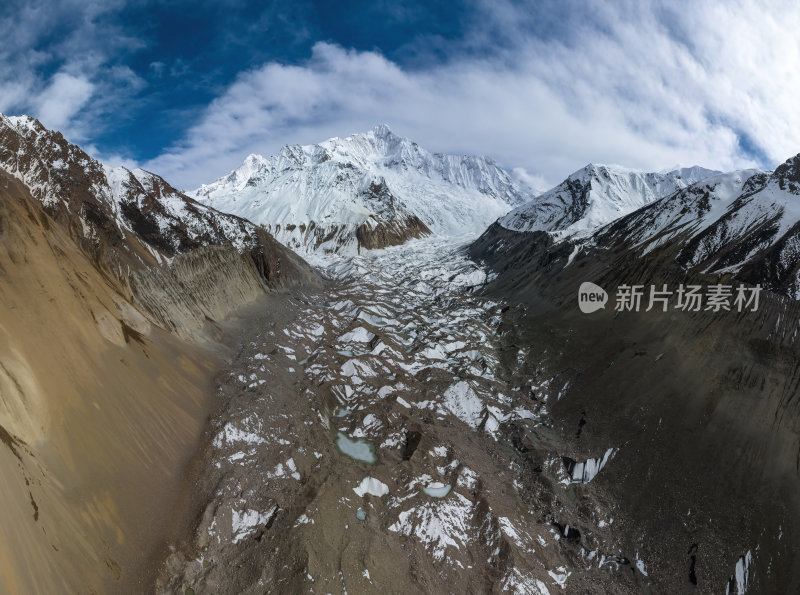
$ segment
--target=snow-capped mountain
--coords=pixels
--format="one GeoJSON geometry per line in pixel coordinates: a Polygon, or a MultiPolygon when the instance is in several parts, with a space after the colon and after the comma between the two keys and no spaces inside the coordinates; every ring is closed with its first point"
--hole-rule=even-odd
{"type": "Polygon", "coordinates": [[[622,243],[640,248],[644,255],[660,246],[668,244],[679,236],[691,238],[700,234],[724,215],[743,192],[763,185],[768,174],[754,169],[748,169],[714,175],[671,194],[607,225],[597,231],[594,241],[603,244],[622,243]]]}
{"type": "MultiPolygon", "coordinates": [[[[652,193],[677,185],[677,190],[597,228],[578,227],[569,217],[574,211],[564,202],[570,197],[575,199],[571,205],[588,206],[583,212],[591,211],[592,201],[581,199],[596,191],[595,177],[582,186],[573,175],[566,182],[498,221],[486,231],[479,242],[483,255],[490,254],[498,262],[513,260],[521,247],[538,243],[539,248],[532,251],[541,258],[541,249],[552,255],[567,254],[565,266],[569,265],[581,254],[596,254],[597,250],[612,250],[640,260],[657,251],[664,254],[684,271],[699,275],[731,274],[735,278],[796,299],[800,299],[800,154],[789,159],[772,172],[748,169],[710,175],[699,181],[686,184],[691,178],[711,172],[697,168],[689,175],[678,171],[658,177],[654,174],[627,175],[623,178],[637,182],[637,188],[643,189],[642,180],[659,181],[645,187],[652,193]],[[549,239],[543,242],[529,239],[526,232],[545,231],[549,239]]],[[[576,220],[578,225],[587,226],[590,218],[584,217],[576,220]]],[[[607,171],[609,180],[620,179],[607,171]]],[[[604,192],[603,197],[608,199],[610,192],[604,192]]]]}
{"type": "Polygon", "coordinates": [[[155,263],[202,246],[215,245],[234,245],[239,252],[261,253],[265,237],[265,233],[252,223],[234,215],[221,213],[182,194],[157,175],[141,170],[131,171],[123,167],[108,168],[88,155],[79,147],[66,141],[59,132],[48,130],[37,120],[27,116],[11,117],[0,114],[0,167],[24,183],[32,194],[54,218],[71,228],[75,237],[88,251],[117,267],[122,263],[137,265],[155,263]]]}
{"type": "MultiPolygon", "coordinates": [[[[470,255],[492,269],[490,293],[520,304],[521,316],[504,327],[517,345],[539,340],[541,353],[561,352],[559,365],[574,374],[566,396],[552,401],[551,414],[565,415],[567,430],[582,442],[587,434],[573,422],[585,415],[587,427],[608,444],[616,440],[636,456],[627,461],[617,453],[603,472],[620,473],[607,483],[617,511],[639,510],[635,529],[660,545],[630,564],[664,592],[683,592],[689,584],[730,592],[783,592],[785,587],[758,583],[761,577],[787,584],[797,578],[773,579],[768,568],[780,568],[787,512],[775,521],[760,518],[747,526],[739,521],[751,511],[771,509],[757,504],[767,482],[796,484],[796,411],[785,404],[796,402],[800,315],[800,155],[771,172],[745,170],[715,175],[678,190],[594,231],[563,237],[548,231],[515,232],[495,223],[469,248],[470,255]],[[714,534],[693,541],[732,544],[718,568],[701,577],[697,546],[686,549],[685,532],[672,530],[688,523],[714,534]],[[596,284],[609,299],[593,312],[581,308],[585,282],[596,284]],[[674,587],[654,569],[653,558],[673,564],[674,587]],[[625,295],[638,287],[644,297],[626,312],[625,295]],[[641,468],[659,466],[653,482],[641,482],[641,468]],[[779,532],[768,542],[761,537],[769,524],[779,532]],[[688,289],[700,297],[693,307],[683,296],[688,289]],[[719,494],[703,501],[700,513],[696,493],[719,494]],[[736,435],[737,449],[718,448],[736,435]],[[651,506],[667,494],[668,504],[655,511],[651,506]],[[684,465],[686,459],[705,461],[701,466],[684,465]],[[762,472],[780,459],[775,473],[762,472]],[[791,453],[781,461],[779,452],[791,453]]],[[[574,576],[568,591],[597,591],[578,586],[574,576]]],[[[623,522],[616,518],[614,532],[624,533],[623,522]]],[[[641,582],[629,592],[642,592],[641,582]]],[[[531,349],[522,359],[532,362],[531,349]]],[[[584,524],[578,541],[588,533],[584,524]]],[[[609,592],[625,592],[615,585],[609,592]]]]}
{"type": "Polygon", "coordinates": [[[197,202],[175,189],[159,176],[141,169],[130,170],[124,167],[104,168],[115,207],[119,210],[123,227],[132,231],[166,256],[171,256],[206,245],[233,244],[240,252],[254,247],[258,242],[258,229],[254,224],[236,216],[219,212],[212,208],[197,202]]]}
{"type": "Polygon", "coordinates": [[[188,194],[194,198],[225,212],[231,212],[265,226],[278,240],[296,250],[353,253],[362,248],[380,248],[432,233],[444,235],[477,235],[497,218],[533,197],[534,191],[511,176],[491,159],[430,153],[411,141],[393,134],[387,126],[381,125],[366,133],[307,146],[286,146],[278,154],[268,158],[251,154],[239,168],[222,178],[188,194]]]}
{"type": "Polygon", "coordinates": [[[500,219],[500,225],[512,231],[541,231],[554,232],[557,237],[564,237],[576,234],[582,234],[610,222],[662,197],[719,172],[699,167],[683,168],[664,173],[645,173],[612,166],[590,164],[570,175],[562,183],[512,211],[500,219]]]}
{"type": "Polygon", "coordinates": [[[593,241],[602,246],[624,243],[645,254],[661,246],[672,247],[676,252],[676,260],[682,267],[709,273],[732,273],[738,278],[796,298],[800,297],[800,154],[789,159],[773,172],[746,170],[714,176],[654,203],[599,231],[593,241]]]}

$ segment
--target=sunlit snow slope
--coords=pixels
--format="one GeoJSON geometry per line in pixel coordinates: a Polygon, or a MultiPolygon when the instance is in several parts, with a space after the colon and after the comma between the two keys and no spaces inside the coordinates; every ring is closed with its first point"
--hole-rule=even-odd
{"type": "Polygon", "coordinates": [[[280,241],[297,250],[345,253],[400,244],[411,238],[434,234],[451,236],[478,235],[492,222],[512,209],[531,199],[536,193],[488,158],[430,153],[411,141],[394,135],[387,126],[381,125],[368,132],[309,146],[287,145],[278,154],[267,158],[251,154],[240,167],[223,178],[189,193],[194,198],[224,212],[230,212],[265,226],[280,241]]]}
{"type": "Polygon", "coordinates": [[[740,279],[798,299],[800,295],[800,155],[788,159],[772,172],[745,170],[714,176],[654,203],[598,231],[592,238],[599,247],[626,244],[647,253],[661,246],[671,246],[676,253],[676,260],[682,267],[710,273],[733,273],[740,279]]]}
{"type": "Polygon", "coordinates": [[[564,237],[595,229],[663,197],[719,172],[699,167],[677,169],[666,173],[645,173],[614,166],[589,164],[571,175],[560,184],[510,212],[500,220],[500,225],[512,231],[541,231],[554,232],[557,237],[564,237]]]}

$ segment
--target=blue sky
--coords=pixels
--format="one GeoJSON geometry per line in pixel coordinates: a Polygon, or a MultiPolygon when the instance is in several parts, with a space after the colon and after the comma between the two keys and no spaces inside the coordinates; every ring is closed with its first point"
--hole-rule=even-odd
{"type": "Polygon", "coordinates": [[[106,162],[140,165],[161,174],[180,187],[191,188],[225,174],[252,152],[271,154],[287,143],[309,143],[366,130],[382,122],[430,150],[490,155],[540,187],[553,184],[591,160],[651,170],[694,164],[723,169],[750,166],[770,167],[800,151],[800,115],[794,107],[800,86],[800,11],[794,2],[734,0],[721,2],[467,0],[434,2],[245,2],[158,2],[133,0],[26,2],[11,0],[0,19],[0,112],[33,114],[106,162]]]}

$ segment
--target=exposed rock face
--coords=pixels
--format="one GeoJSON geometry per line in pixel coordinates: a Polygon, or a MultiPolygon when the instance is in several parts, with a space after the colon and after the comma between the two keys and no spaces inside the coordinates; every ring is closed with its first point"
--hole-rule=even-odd
{"type": "Polygon", "coordinates": [[[101,268],[127,287],[127,298],[150,306],[148,313],[154,316],[153,321],[167,329],[188,332],[187,320],[201,321],[213,311],[216,319],[249,302],[266,289],[312,281],[315,276],[300,259],[273,240],[265,230],[242,218],[219,212],[182,194],[157,175],[141,170],[132,171],[123,167],[107,168],[64,139],[60,133],[47,130],[37,120],[23,116],[14,118],[0,115],[0,167],[24,183],[49,216],[68,230],[70,235],[101,268]],[[230,260],[222,266],[220,250],[209,250],[185,260],[179,256],[207,246],[228,248],[230,260]],[[215,296],[212,288],[234,278],[243,284],[239,289],[229,285],[215,296]],[[193,295],[184,294],[197,283],[207,283],[210,289],[193,295]],[[167,299],[155,306],[154,294],[167,299]],[[211,262],[200,264],[209,255],[217,255],[211,262]],[[143,293],[129,293],[134,287],[143,293]],[[170,314],[173,303],[178,310],[170,314]]]}
{"type": "Polygon", "coordinates": [[[779,166],[774,172],[774,177],[778,182],[780,188],[795,195],[800,196],[800,155],[796,155],[779,166]]]}
{"type": "Polygon", "coordinates": [[[244,259],[231,247],[212,246],[201,248],[177,257],[169,267],[153,267],[132,273],[130,279],[133,302],[147,317],[166,329],[185,337],[190,337],[194,331],[203,327],[207,320],[223,320],[231,311],[231,304],[247,304],[262,296],[267,289],[266,284],[251,261],[244,259]]]}
{"type": "Polygon", "coordinates": [[[160,177],[140,169],[132,171],[122,167],[105,170],[114,199],[119,205],[124,225],[129,226],[136,236],[169,257],[207,245],[232,245],[241,251],[252,250],[260,244],[259,228],[250,222],[235,216],[222,213],[200,204],[176,190],[160,177]]]}
{"type": "Polygon", "coordinates": [[[430,229],[415,215],[404,209],[388,187],[385,180],[373,181],[362,193],[363,200],[373,210],[373,214],[363,223],[356,228],[355,235],[360,249],[376,249],[403,244],[408,240],[427,236],[431,234],[430,229]]]}
{"type": "Polygon", "coordinates": [[[425,237],[431,233],[426,225],[415,216],[410,215],[400,221],[391,222],[381,221],[377,222],[371,219],[357,227],[355,234],[360,248],[367,249],[376,249],[399,245],[411,239],[425,237]]]}
{"type": "Polygon", "coordinates": [[[224,320],[233,310],[250,303],[277,288],[289,288],[301,285],[314,285],[318,282],[316,276],[303,261],[275,241],[263,230],[256,230],[257,241],[252,248],[241,253],[230,245],[200,247],[177,256],[166,266],[150,267],[132,272],[128,278],[133,302],[156,324],[189,339],[202,330],[208,320],[224,320]]]}
{"type": "Polygon", "coordinates": [[[71,236],[94,258],[102,262],[104,266],[117,270],[136,259],[134,249],[130,252],[117,250],[123,244],[119,212],[106,181],[102,166],[83,152],[80,148],[67,142],[60,133],[47,130],[37,120],[24,116],[13,118],[0,115],[0,167],[23,182],[53,220],[68,229],[71,236]]]}
{"type": "MultiPolygon", "coordinates": [[[[763,292],[757,312],[720,312],[646,311],[614,312],[614,289],[622,284],[677,288],[678,284],[758,282],[781,291],[782,286],[764,263],[769,251],[765,247],[792,231],[788,193],[780,189],[783,175],[755,174],[704,182],[644,208],[599,231],[586,243],[558,242],[545,232],[520,234],[495,226],[471,247],[472,256],[489,264],[498,275],[490,290],[522,305],[503,314],[508,344],[528,349],[524,367],[532,371],[545,359],[572,379],[559,399],[550,403],[550,416],[573,460],[587,459],[612,446],[620,449],[598,479],[578,489],[564,521],[584,534],[590,533],[616,543],[630,562],[635,555],[647,562],[647,580],[658,592],[723,591],[740,560],[747,559],[750,585],[755,592],[793,592],[800,588],[800,526],[798,522],[800,410],[796,406],[798,392],[800,304],[778,293],[763,292]],[[604,310],[582,315],[577,305],[578,286],[588,280],[608,290],[611,299],[604,310]],[[588,511],[605,502],[615,502],[614,526],[597,527],[588,511]],[[713,274],[719,264],[742,263],[741,254],[749,258],[732,276],[713,274]]],[[[571,580],[571,588],[593,590],[590,580],[571,580]]],[[[614,592],[639,592],[621,585],[614,592]]],[[[787,257],[786,266],[795,267],[798,261],[787,257]]],[[[582,536],[577,543],[587,549],[582,536]]]]}
{"type": "Polygon", "coordinates": [[[415,215],[404,208],[387,187],[384,179],[371,183],[358,197],[371,209],[360,224],[350,223],[319,225],[314,221],[297,225],[293,223],[282,224],[266,224],[265,229],[279,237],[290,247],[303,251],[320,251],[326,253],[345,253],[354,249],[356,251],[385,248],[402,244],[411,239],[426,237],[433,232],[415,215]]]}
{"type": "Polygon", "coordinates": [[[213,342],[225,333],[227,317],[277,289],[318,282],[310,268],[254,224],[197,204],[154,175],[139,171],[109,170],[31,118],[0,118],[0,270],[4,280],[0,292],[0,493],[3,538],[0,542],[0,592],[23,593],[148,591],[163,540],[180,524],[173,514],[182,493],[181,473],[195,452],[214,401],[211,378],[221,366],[228,349],[213,342]]]}

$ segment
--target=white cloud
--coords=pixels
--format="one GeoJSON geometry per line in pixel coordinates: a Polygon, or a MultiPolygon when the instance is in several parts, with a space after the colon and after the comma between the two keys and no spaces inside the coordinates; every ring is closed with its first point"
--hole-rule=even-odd
{"type": "MultiPolygon", "coordinates": [[[[754,165],[771,166],[800,151],[800,111],[795,109],[800,84],[800,5],[784,0],[721,0],[704,2],[629,0],[605,2],[474,0],[463,16],[464,37],[455,41],[422,37],[405,54],[416,56],[413,67],[403,67],[376,52],[353,51],[332,43],[316,43],[307,62],[295,65],[272,62],[241,73],[201,114],[181,138],[144,166],[161,173],[178,186],[193,187],[234,169],[250,151],[269,155],[287,143],[308,143],[365,130],[382,121],[431,150],[489,155],[538,187],[553,184],[591,160],[656,171],[678,163],[725,169],[754,165]]],[[[141,94],[146,83],[119,59],[142,45],[102,17],[124,5],[126,0],[95,4],[69,0],[54,4],[33,0],[14,14],[0,19],[0,111],[32,113],[80,143],[138,113],[129,100],[141,94]],[[56,44],[47,42],[62,21],[71,23],[67,36],[56,44]]],[[[151,63],[152,73],[175,71],[181,64],[151,63]]]]}
{"type": "Polygon", "coordinates": [[[46,126],[58,129],[74,142],[82,142],[102,126],[104,117],[118,109],[121,103],[143,87],[144,81],[127,66],[115,63],[125,53],[141,47],[142,42],[127,35],[105,17],[124,7],[126,0],[109,0],[102,2],[86,2],[82,0],[29,0],[0,14],[0,98],[0,112],[11,114],[26,114],[39,118],[46,126]]]}
{"type": "Polygon", "coordinates": [[[95,86],[84,77],[60,72],[53,76],[49,84],[35,100],[34,112],[45,126],[52,129],[63,129],[68,126],[78,111],[85,105],[92,95],[95,86]]]}
{"type": "Polygon", "coordinates": [[[509,171],[513,180],[519,180],[522,184],[526,185],[537,193],[540,193],[545,191],[551,186],[545,178],[539,175],[533,174],[521,167],[515,167],[509,171]]]}
{"type": "MultiPolygon", "coordinates": [[[[507,48],[501,53],[452,53],[460,57],[426,69],[406,70],[377,53],[352,51],[329,43],[317,43],[309,60],[298,67],[271,63],[244,73],[208,107],[182,140],[146,165],[180,185],[192,187],[233,169],[248,152],[272,153],[285,143],[308,143],[365,130],[382,121],[433,150],[489,154],[509,168],[522,168],[540,182],[555,183],[589,161],[619,163],[636,168],[655,170],[677,163],[727,169],[752,165],[755,159],[739,145],[743,136],[756,143],[767,160],[775,164],[800,150],[800,113],[794,108],[800,87],[800,9],[788,4],[765,10],[760,2],[686,3],[673,12],[653,3],[592,4],[592,12],[566,23],[572,34],[563,39],[543,41],[525,34],[529,20],[516,5],[492,3],[483,17],[486,31],[503,28],[507,48]]],[[[484,43],[478,30],[462,42],[466,46],[484,43]]]]}

